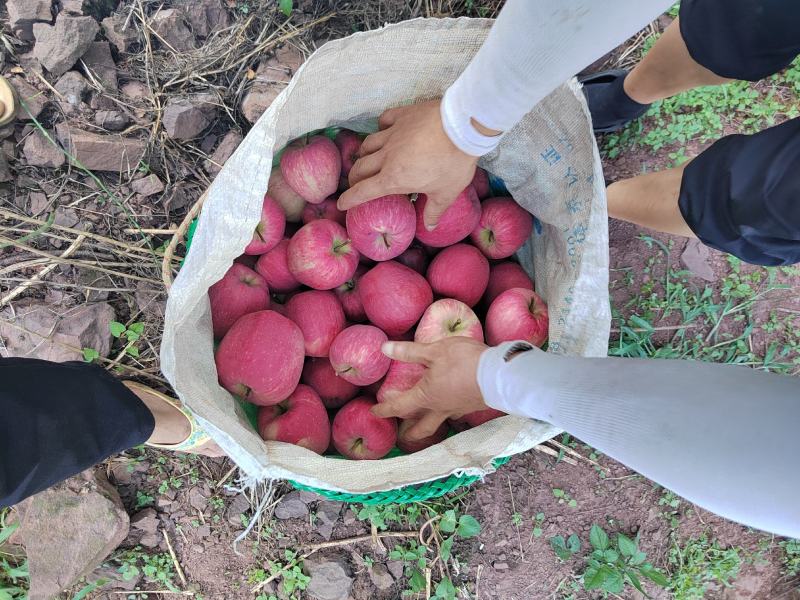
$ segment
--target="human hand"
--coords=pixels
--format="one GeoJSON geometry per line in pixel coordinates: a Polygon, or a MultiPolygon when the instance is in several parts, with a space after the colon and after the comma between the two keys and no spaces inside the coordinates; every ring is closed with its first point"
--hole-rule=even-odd
{"type": "Polygon", "coordinates": [[[450,337],[430,344],[410,342],[387,342],[382,345],[383,353],[395,360],[422,364],[427,367],[421,380],[412,389],[389,398],[372,409],[373,414],[382,417],[414,418],[419,420],[409,431],[409,438],[415,440],[433,435],[442,422],[449,418],[458,418],[464,415],[487,408],[482,396],[477,380],[478,362],[487,346],[473,339],[464,337],[450,337]]]}
{"type": "Polygon", "coordinates": [[[441,216],[473,178],[478,159],[459,150],[452,142],[443,129],[440,112],[440,100],[387,110],[379,118],[379,131],[368,136],[361,145],[359,158],[353,166],[349,175],[350,188],[341,195],[338,201],[338,209],[345,210],[379,197],[390,194],[426,193],[428,199],[423,217],[426,228],[433,229],[441,216]]]}

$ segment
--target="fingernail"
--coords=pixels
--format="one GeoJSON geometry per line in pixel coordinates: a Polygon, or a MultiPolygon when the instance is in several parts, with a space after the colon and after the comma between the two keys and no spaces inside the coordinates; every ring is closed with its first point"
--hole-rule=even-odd
{"type": "Polygon", "coordinates": [[[426,222],[425,225],[425,229],[428,231],[433,231],[436,227],[436,223],[430,223],[426,222]]]}
{"type": "Polygon", "coordinates": [[[381,351],[387,356],[391,357],[394,349],[394,343],[392,342],[384,342],[381,347],[381,351]]]}

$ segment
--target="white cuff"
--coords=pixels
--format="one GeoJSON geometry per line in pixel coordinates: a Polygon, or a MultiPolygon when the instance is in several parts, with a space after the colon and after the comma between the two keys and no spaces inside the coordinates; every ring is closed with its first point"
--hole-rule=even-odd
{"type": "Polygon", "coordinates": [[[495,347],[490,348],[483,352],[479,360],[477,379],[484,400],[488,406],[507,413],[518,414],[520,406],[514,406],[519,404],[520,398],[507,398],[502,381],[504,372],[508,376],[508,364],[516,354],[533,349],[533,346],[526,342],[507,342],[495,347]]]}
{"type": "Polygon", "coordinates": [[[472,156],[482,156],[493,150],[501,141],[503,133],[493,136],[487,136],[478,131],[471,122],[472,116],[464,110],[457,93],[452,93],[452,86],[445,93],[440,106],[441,117],[443,129],[455,146],[463,152],[472,156]]]}

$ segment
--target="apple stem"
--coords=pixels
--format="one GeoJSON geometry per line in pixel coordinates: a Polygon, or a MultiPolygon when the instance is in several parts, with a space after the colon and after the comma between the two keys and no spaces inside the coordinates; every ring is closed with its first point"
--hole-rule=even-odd
{"type": "Polygon", "coordinates": [[[451,324],[448,328],[450,332],[456,332],[458,328],[461,324],[461,319],[457,319],[456,321],[451,324]]]}
{"type": "Polygon", "coordinates": [[[333,244],[333,253],[339,255],[348,253],[350,249],[350,239],[343,241],[336,240],[333,244]]]}

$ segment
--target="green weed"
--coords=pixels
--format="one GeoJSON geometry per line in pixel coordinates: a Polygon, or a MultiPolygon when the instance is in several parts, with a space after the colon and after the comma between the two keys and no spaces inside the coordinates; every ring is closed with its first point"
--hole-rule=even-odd
{"type": "Polygon", "coordinates": [[[570,496],[567,492],[562,489],[558,488],[553,488],[552,491],[554,497],[558,499],[558,504],[565,504],[572,508],[577,508],[577,501],[570,496]]]}
{"type": "Polygon", "coordinates": [[[297,597],[296,593],[305,590],[311,578],[304,574],[302,569],[303,563],[303,557],[293,550],[285,549],[283,561],[267,560],[268,572],[262,568],[252,569],[248,574],[248,583],[252,585],[271,579],[279,578],[282,591],[293,600],[297,597]]]}
{"type": "Polygon", "coordinates": [[[27,560],[15,554],[4,550],[4,545],[18,527],[16,523],[12,525],[8,522],[11,510],[3,507],[0,511],[0,600],[24,600],[28,598],[29,576],[27,560]]]}
{"type": "Polygon", "coordinates": [[[789,539],[778,543],[783,552],[782,560],[783,568],[783,573],[789,577],[793,577],[800,574],[800,540],[789,539]]]}
{"type": "Polygon", "coordinates": [[[669,576],[669,588],[676,600],[695,600],[703,598],[710,585],[715,584],[729,587],[734,579],[738,576],[742,560],[739,548],[722,549],[716,540],[709,542],[706,535],[696,538],[692,538],[681,544],[676,540],[668,554],[669,576]]]}
{"type": "Polygon", "coordinates": [[[168,553],[147,554],[138,546],[133,549],[118,553],[112,560],[119,565],[117,569],[123,580],[128,581],[141,574],[150,582],[165,587],[171,591],[176,593],[180,591],[172,582],[175,575],[173,563],[168,553]]]}
{"type": "MultiPolygon", "coordinates": [[[[123,349],[125,353],[133,357],[139,357],[139,348],[134,344],[139,340],[143,333],[144,329],[144,323],[137,322],[126,326],[125,324],[113,320],[109,325],[110,332],[114,338],[127,340],[123,349]]],[[[84,358],[89,362],[87,358],[86,349],[84,349],[84,358]]]]}

